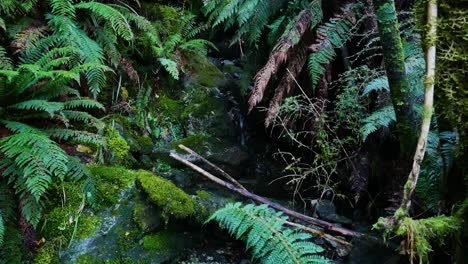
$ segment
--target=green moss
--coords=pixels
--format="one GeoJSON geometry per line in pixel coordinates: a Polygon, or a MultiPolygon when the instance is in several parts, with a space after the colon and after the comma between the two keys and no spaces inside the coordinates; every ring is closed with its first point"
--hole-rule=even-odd
{"type": "Polygon", "coordinates": [[[112,167],[93,165],[89,165],[88,167],[91,172],[96,183],[99,194],[102,200],[102,205],[111,205],[116,203],[118,199],[119,195],[124,189],[128,187],[134,182],[135,178],[134,171],[129,170],[122,168],[116,167],[112,167]]]}
{"type": "Polygon", "coordinates": [[[206,56],[202,56],[199,54],[194,53],[192,54],[187,54],[188,60],[188,65],[190,65],[192,69],[192,75],[191,82],[202,85],[208,87],[220,86],[225,79],[224,75],[206,56]]]}
{"type": "Polygon", "coordinates": [[[76,230],[74,239],[83,239],[94,235],[101,223],[99,218],[97,216],[87,213],[83,213],[77,217],[76,212],[79,208],[63,208],[57,207],[50,211],[46,216],[46,220],[42,234],[47,240],[53,240],[59,238],[63,242],[69,242],[71,239],[76,225],[76,230]]]}
{"type": "Polygon", "coordinates": [[[154,144],[152,140],[149,136],[142,136],[138,134],[134,131],[132,131],[132,136],[136,141],[138,148],[136,151],[144,154],[148,154],[152,152],[153,146],[154,144]]]}
{"type": "Polygon", "coordinates": [[[172,217],[177,219],[186,218],[194,215],[196,205],[194,200],[187,194],[172,183],[149,172],[145,171],[137,171],[137,181],[139,185],[148,195],[150,201],[156,205],[162,212],[163,219],[167,222],[172,217]]]}
{"type": "Polygon", "coordinates": [[[220,112],[219,111],[224,109],[224,105],[222,101],[213,97],[208,97],[203,100],[199,101],[199,100],[194,101],[189,104],[182,114],[182,118],[187,118],[190,116],[197,118],[205,117],[216,114],[216,112],[220,112]]]}
{"type": "Polygon", "coordinates": [[[202,134],[195,134],[188,137],[184,138],[180,140],[174,141],[171,142],[171,146],[179,152],[185,153],[186,152],[182,150],[177,146],[181,144],[195,151],[199,151],[202,150],[205,143],[208,137],[202,134]]]}
{"type": "Polygon", "coordinates": [[[208,199],[213,197],[213,194],[210,193],[206,191],[196,191],[197,198],[198,197],[202,199],[208,199]]]}
{"type": "Polygon", "coordinates": [[[168,253],[175,245],[177,242],[177,234],[172,231],[168,230],[164,230],[155,234],[147,235],[143,237],[143,245],[144,249],[149,250],[160,251],[164,253],[168,253]]]}
{"type": "Polygon", "coordinates": [[[78,257],[78,258],[75,263],[76,264],[87,264],[102,263],[102,261],[99,261],[97,260],[95,255],[90,253],[86,254],[84,254],[78,257]]]}
{"type": "Polygon", "coordinates": [[[56,249],[54,244],[49,242],[47,242],[41,247],[40,247],[36,254],[34,258],[34,263],[41,264],[58,264],[59,262],[59,257],[57,249],[56,249]]]}
{"type": "Polygon", "coordinates": [[[224,72],[241,74],[243,73],[243,70],[239,67],[236,66],[232,64],[227,64],[223,66],[223,70],[224,72]]]}
{"type": "Polygon", "coordinates": [[[108,150],[112,153],[119,163],[125,160],[128,155],[130,148],[130,147],[126,141],[121,137],[116,129],[112,127],[108,126],[106,128],[106,134],[105,136],[108,150]]]}
{"type": "Polygon", "coordinates": [[[173,121],[175,121],[179,120],[181,113],[183,112],[184,106],[183,102],[176,100],[171,99],[166,96],[160,96],[158,106],[162,113],[164,117],[167,117],[173,121]]]}

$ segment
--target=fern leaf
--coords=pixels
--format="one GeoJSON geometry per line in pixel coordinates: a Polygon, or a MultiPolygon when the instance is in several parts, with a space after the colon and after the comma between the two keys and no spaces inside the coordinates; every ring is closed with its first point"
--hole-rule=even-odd
{"type": "Polygon", "coordinates": [[[262,263],[329,263],[328,259],[317,257],[312,258],[315,254],[323,251],[323,249],[310,241],[312,235],[304,233],[299,233],[297,230],[285,229],[283,225],[287,218],[280,213],[276,213],[269,209],[266,205],[256,206],[251,204],[243,207],[241,203],[228,204],[223,208],[215,212],[206,222],[214,220],[218,222],[221,227],[228,229],[229,233],[235,237],[245,240],[247,249],[251,251],[253,261],[258,260],[262,263]]]}
{"type": "Polygon", "coordinates": [[[20,177],[24,180],[24,185],[27,191],[38,201],[49,185],[53,177],[57,176],[63,179],[67,169],[68,158],[62,149],[58,147],[56,143],[44,135],[28,132],[11,135],[0,139],[0,150],[8,159],[15,160],[13,165],[21,169],[21,173],[20,177]]]}
{"type": "Polygon", "coordinates": [[[376,78],[369,82],[364,89],[362,96],[366,96],[370,93],[374,91],[379,92],[384,91],[389,92],[389,89],[388,80],[386,76],[383,76],[376,78]]]}
{"type": "Polygon", "coordinates": [[[179,78],[179,72],[177,67],[177,63],[175,61],[165,58],[160,58],[159,60],[161,64],[167,71],[171,76],[173,78],[176,80],[180,79],[179,78]]]}
{"type": "Polygon", "coordinates": [[[362,126],[360,130],[363,141],[365,141],[369,135],[383,127],[387,127],[396,120],[395,112],[391,104],[379,110],[374,112],[368,117],[363,120],[364,125],[362,126]]]}
{"type": "Polygon", "coordinates": [[[128,21],[122,13],[110,6],[106,4],[97,2],[82,2],[73,6],[77,9],[84,9],[93,12],[96,16],[101,18],[109,22],[117,34],[121,36],[128,41],[133,40],[134,36],[128,21]]]}
{"type": "Polygon", "coordinates": [[[34,99],[25,101],[9,106],[9,108],[11,108],[21,110],[28,110],[43,111],[47,112],[51,118],[56,112],[61,111],[64,107],[64,103],[58,102],[52,102],[44,100],[39,100],[34,99]]]}
{"type": "Polygon", "coordinates": [[[73,0],[50,0],[50,4],[52,8],[52,14],[56,15],[65,16],[72,18],[76,17],[75,16],[75,9],[73,5],[73,0]]]}
{"type": "Polygon", "coordinates": [[[100,103],[97,101],[90,99],[76,99],[72,100],[69,100],[64,103],[64,109],[71,109],[82,108],[89,109],[94,108],[102,110],[105,110],[104,106],[100,103]]]}
{"type": "Polygon", "coordinates": [[[346,5],[341,11],[341,14],[337,14],[327,23],[319,27],[317,34],[318,42],[312,46],[313,53],[310,56],[308,66],[313,88],[315,87],[325,71],[324,65],[329,64],[332,59],[336,56],[335,49],[343,46],[348,39],[351,31],[354,28],[357,21],[357,17],[361,14],[363,5],[359,3],[351,3],[346,5]]]}
{"type": "Polygon", "coordinates": [[[44,132],[51,137],[56,139],[65,140],[72,140],[84,144],[88,144],[96,146],[106,146],[106,141],[102,136],[92,133],[83,131],[68,129],[56,128],[51,129],[45,129],[44,132]]]}
{"type": "Polygon", "coordinates": [[[13,65],[11,60],[7,55],[6,51],[1,45],[0,48],[0,70],[11,70],[13,69],[13,65]]]}

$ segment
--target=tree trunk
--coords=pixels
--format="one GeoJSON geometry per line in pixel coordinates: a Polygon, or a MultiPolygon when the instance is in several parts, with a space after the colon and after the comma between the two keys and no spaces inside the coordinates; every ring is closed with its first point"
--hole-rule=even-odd
{"type": "Polygon", "coordinates": [[[416,146],[418,130],[415,120],[415,113],[409,98],[409,85],[405,68],[403,47],[401,41],[398,21],[396,13],[394,0],[373,0],[373,5],[375,10],[384,60],[386,72],[388,78],[392,101],[396,116],[401,149],[401,153],[405,156],[409,156],[414,150],[416,146]]]}
{"type": "Polygon", "coordinates": [[[433,112],[434,83],[436,59],[436,49],[435,42],[436,38],[437,0],[430,0],[428,4],[428,28],[427,41],[426,64],[425,94],[423,119],[418,142],[414,157],[413,166],[406,183],[404,187],[404,193],[400,209],[402,209],[405,214],[407,214],[411,204],[411,198],[417,183],[420,170],[420,166],[425,154],[428,134],[430,129],[431,119],[433,112]]]}

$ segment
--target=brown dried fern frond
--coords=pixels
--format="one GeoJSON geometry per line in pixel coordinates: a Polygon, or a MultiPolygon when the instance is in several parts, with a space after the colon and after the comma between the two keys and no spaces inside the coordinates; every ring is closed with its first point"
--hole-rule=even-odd
{"type": "Polygon", "coordinates": [[[295,86],[295,79],[299,75],[307,60],[308,50],[307,45],[301,43],[289,62],[287,66],[288,72],[284,74],[278,86],[275,91],[274,95],[270,102],[267,114],[265,121],[265,127],[270,127],[271,123],[275,117],[282,103],[286,97],[290,95],[293,91],[295,86]]]}
{"type": "Polygon", "coordinates": [[[258,71],[254,78],[254,87],[249,97],[249,113],[262,99],[267,86],[271,78],[278,70],[281,65],[288,60],[288,54],[294,46],[296,46],[301,40],[306,31],[310,28],[314,28],[322,19],[322,12],[320,4],[320,1],[313,1],[308,7],[308,8],[301,11],[289,25],[270,54],[268,61],[262,69],[258,71]]]}

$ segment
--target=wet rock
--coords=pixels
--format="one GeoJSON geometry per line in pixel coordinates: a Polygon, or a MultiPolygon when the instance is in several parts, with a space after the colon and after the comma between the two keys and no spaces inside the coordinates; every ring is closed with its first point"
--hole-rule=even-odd
{"type": "Polygon", "coordinates": [[[338,223],[347,225],[351,225],[352,224],[352,220],[346,217],[336,214],[331,214],[323,217],[323,219],[334,223],[338,223]]]}
{"type": "Polygon", "coordinates": [[[344,257],[348,256],[351,252],[351,248],[347,246],[340,245],[336,247],[335,251],[339,257],[344,257]]]}
{"type": "Polygon", "coordinates": [[[133,209],[133,218],[135,222],[141,230],[145,233],[151,232],[159,230],[163,227],[164,223],[161,217],[161,211],[157,209],[154,205],[152,205],[140,200],[137,200],[133,209]]]}
{"type": "Polygon", "coordinates": [[[312,208],[319,217],[323,218],[330,215],[336,215],[336,208],[334,204],[331,201],[322,199],[323,200],[314,199],[316,200],[312,200],[311,203],[312,208]]]}
{"type": "Polygon", "coordinates": [[[316,199],[311,201],[311,204],[312,208],[318,216],[322,219],[335,223],[350,225],[352,224],[352,220],[346,217],[337,214],[336,208],[335,206],[331,201],[323,199],[321,200],[316,199]]]}
{"type": "Polygon", "coordinates": [[[223,164],[230,167],[237,168],[241,166],[242,165],[247,163],[249,159],[249,154],[242,149],[241,147],[237,146],[234,146],[226,148],[221,148],[208,153],[206,154],[209,154],[208,158],[213,161],[217,164],[223,164]]]}

